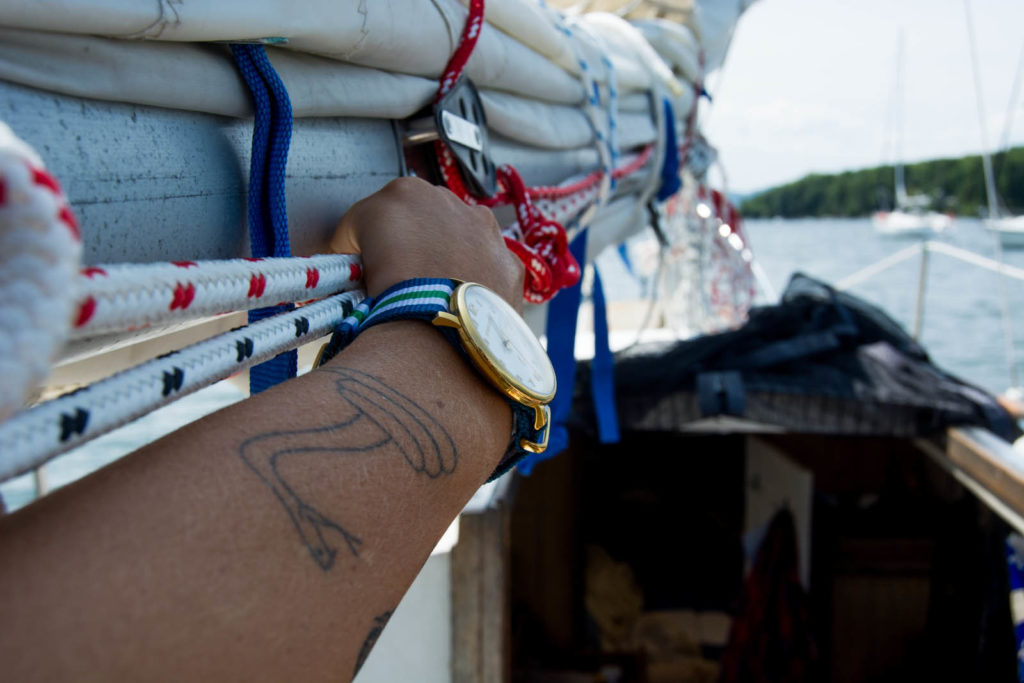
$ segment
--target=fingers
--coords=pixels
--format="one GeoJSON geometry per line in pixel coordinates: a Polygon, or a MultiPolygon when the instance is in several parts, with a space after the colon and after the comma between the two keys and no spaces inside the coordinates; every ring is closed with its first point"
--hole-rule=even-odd
{"type": "Polygon", "coordinates": [[[437,187],[417,178],[404,177],[393,180],[379,191],[353,205],[341,219],[330,242],[331,249],[338,253],[361,253],[367,290],[372,295],[397,282],[415,277],[448,277],[481,283],[487,286],[521,310],[524,273],[519,259],[506,248],[499,225],[492,212],[486,207],[466,204],[446,188],[437,187]]]}
{"type": "Polygon", "coordinates": [[[429,201],[423,194],[434,189],[429,183],[414,177],[398,177],[388,182],[383,188],[353,204],[340,220],[330,241],[330,248],[337,253],[361,253],[362,231],[377,221],[386,219],[400,207],[429,201]]]}

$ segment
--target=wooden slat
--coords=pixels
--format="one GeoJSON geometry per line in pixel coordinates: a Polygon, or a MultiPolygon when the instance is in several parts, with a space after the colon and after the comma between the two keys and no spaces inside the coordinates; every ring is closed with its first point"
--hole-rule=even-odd
{"type": "Polygon", "coordinates": [[[1012,446],[989,432],[976,428],[949,429],[945,457],[949,466],[971,480],[985,492],[993,497],[1018,517],[1024,517],[1024,455],[1014,450],[1012,446]]]}
{"type": "Polygon", "coordinates": [[[505,475],[484,505],[471,505],[461,514],[459,524],[459,540],[452,553],[452,666],[454,683],[504,683],[510,679],[511,665],[511,646],[509,626],[510,601],[509,596],[509,514],[514,486],[510,485],[515,475],[505,475]]]}

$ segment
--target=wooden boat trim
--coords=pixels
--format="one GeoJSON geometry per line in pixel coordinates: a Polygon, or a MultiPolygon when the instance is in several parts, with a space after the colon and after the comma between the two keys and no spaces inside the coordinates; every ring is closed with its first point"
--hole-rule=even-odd
{"type": "Polygon", "coordinates": [[[946,434],[946,442],[944,448],[931,440],[917,439],[917,445],[981,500],[985,504],[1019,532],[1024,533],[1024,454],[1018,453],[1011,445],[984,429],[973,427],[949,428],[946,434]]]}

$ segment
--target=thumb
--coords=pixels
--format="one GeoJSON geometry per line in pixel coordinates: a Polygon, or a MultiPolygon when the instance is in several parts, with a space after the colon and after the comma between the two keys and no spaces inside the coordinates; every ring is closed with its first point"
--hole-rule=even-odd
{"type": "Polygon", "coordinates": [[[353,213],[350,209],[340,220],[330,241],[329,246],[331,250],[336,253],[354,254],[361,253],[358,237],[357,222],[353,217],[353,213]]]}

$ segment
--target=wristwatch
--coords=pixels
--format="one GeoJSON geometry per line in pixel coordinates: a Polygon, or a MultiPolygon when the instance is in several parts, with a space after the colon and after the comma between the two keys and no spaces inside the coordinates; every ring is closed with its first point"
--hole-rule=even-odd
{"type": "Polygon", "coordinates": [[[432,323],[459,351],[485,381],[506,398],[512,409],[514,420],[513,434],[504,458],[489,480],[500,476],[528,453],[542,453],[547,446],[550,423],[549,404],[556,392],[555,374],[547,354],[521,316],[501,297],[483,285],[443,278],[416,278],[395,284],[376,297],[364,300],[336,329],[331,339],[321,350],[314,368],[328,361],[365,329],[376,324],[398,320],[418,319],[432,323]]]}

